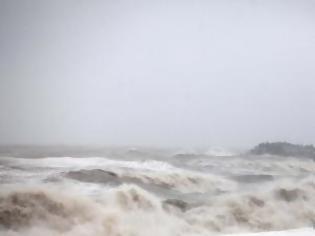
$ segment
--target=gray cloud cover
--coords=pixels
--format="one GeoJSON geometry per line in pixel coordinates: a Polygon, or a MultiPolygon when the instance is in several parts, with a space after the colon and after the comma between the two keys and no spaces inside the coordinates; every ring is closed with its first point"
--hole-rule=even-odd
{"type": "Polygon", "coordinates": [[[264,140],[285,140],[301,143],[315,143],[315,1],[266,0],[210,1],[82,1],[78,0],[58,1],[28,1],[0,0],[0,144],[91,144],[193,146],[203,145],[248,146],[264,140]]]}

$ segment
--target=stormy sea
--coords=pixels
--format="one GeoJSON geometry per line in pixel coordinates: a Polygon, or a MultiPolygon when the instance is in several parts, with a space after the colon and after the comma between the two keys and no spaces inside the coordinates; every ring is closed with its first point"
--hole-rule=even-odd
{"type": "Polygon", "coordinates": [[[259,155],[248,151],[227,150],[220,148],[208,148],[187,150],[176,148],[171,149],[116,147],[96,148],[72,147],[2,147],[0,154],[0,236],[49,236],[53,235],[76,236],[80,235],[133,236],[168,236],[217,235],[279,231],[292,232],[303,227],[311,236],[314,232],[312,228],[315,222],[315,163],[313,158],[270,154],[259,155]]]}

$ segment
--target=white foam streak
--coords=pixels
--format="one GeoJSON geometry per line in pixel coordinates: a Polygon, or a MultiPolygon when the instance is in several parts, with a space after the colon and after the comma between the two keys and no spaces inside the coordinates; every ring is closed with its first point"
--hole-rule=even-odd
{"type": "Polygon", "coordinates": [[[276,231],[257,233],[250,233],[238,234],[224,235],[227,236],[314,236],[315,232],[315,229],[313,228],[301,228],[299,229],[290,230],[282,231],[276,231]]]}

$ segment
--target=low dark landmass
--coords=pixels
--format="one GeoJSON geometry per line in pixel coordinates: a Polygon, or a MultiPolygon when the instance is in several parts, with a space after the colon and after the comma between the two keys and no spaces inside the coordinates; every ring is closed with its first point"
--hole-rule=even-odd
{"type": "Polygon", "coordinates": [[[293,144],[286,142],[267,142],[265,143],[261,143],[255,147],[251,150],[250,149],[250,154],[258,155],[262,155],[266,154],[273,155],[289,157],[291,156],[294,157],[300,157],[311,158],[315,160],[315,147],[312,145],[303,145],[293,144]]]}

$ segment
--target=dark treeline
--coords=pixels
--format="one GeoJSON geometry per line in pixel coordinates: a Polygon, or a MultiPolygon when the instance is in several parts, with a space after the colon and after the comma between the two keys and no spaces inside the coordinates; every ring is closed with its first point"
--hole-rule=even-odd
{"type": "Polygon", "coordinates": [[[264,142],[266,143],[261,143],[255,147],[251,150],[250,151],[251,154],[260,155],[266,154],[282,156],[288,156],[303,157],[315,159],[315,149],[313,145],[305,145],[293,144],[286,142],[264,142]]]}

